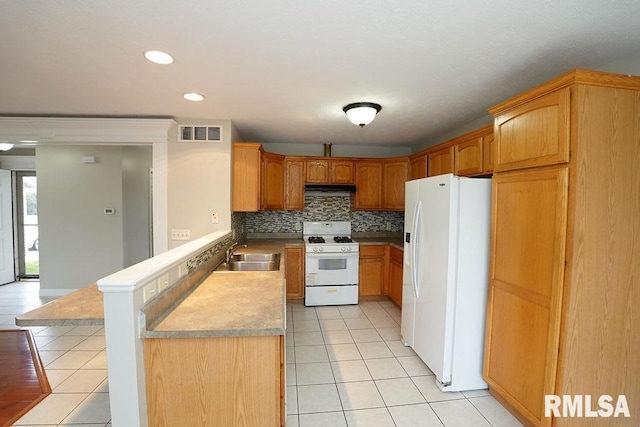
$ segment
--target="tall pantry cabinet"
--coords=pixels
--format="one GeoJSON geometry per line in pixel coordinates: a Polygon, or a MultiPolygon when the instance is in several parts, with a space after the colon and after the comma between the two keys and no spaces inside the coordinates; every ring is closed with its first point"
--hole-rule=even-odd
{"type": "Polygon", "coordinates": [[[575,70],[489,109],[494,116],[494,133],[490,288],[485,345],[484,376],[493,394],[528,424],[544,426],[640,426],[640,77],[575,70]],[[615,404],[619,395],[625,395],[632,418],[592,418],[544,417],[544,395],[591,395],[595,406],[599,395],[612,395],[615,404]]]}

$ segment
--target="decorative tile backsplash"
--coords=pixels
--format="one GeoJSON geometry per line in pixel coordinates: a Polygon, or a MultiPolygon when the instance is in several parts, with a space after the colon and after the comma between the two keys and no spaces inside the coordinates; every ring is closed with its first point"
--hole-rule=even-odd
{"type": "Polygon", "coordinates": [[[302,222],[311,221],[352,221],[352,232],[402,232],[404,225],[404,213],[391,211],[351,211],[351,197],[347,195],[327,195],[305,194],[305,209],[301,211],[267,211],[252,213],[246,213],[246,233],[292,233],[301,232],[302,222]],[[296,229],[297,224],[300,228],[296,229]]]}

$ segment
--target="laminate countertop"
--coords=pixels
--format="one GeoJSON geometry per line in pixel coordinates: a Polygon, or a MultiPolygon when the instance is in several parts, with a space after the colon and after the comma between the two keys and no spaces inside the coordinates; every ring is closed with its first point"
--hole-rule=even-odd
{"type": "MultiPolygon", "coordinates": [[[[238,249],[235,253],[256,252],[281,252],[280,270],[273,272],[237,272],[225,271],[219,268],[212,273],[187,297],[164,316],[162,321],[157,323],[155,327],[145,332],[145,336],[212,336],[284,334],[284,295],[285,247],[304,247],[304,242],[301,237],[285,239],[251,239],[247,241],[248,247],[238,249]]],[[[104,325],[103,296],[94,283],[53,301],[27,313],[15,317],[17,326],[104,325]]],[[[402,238],[376,237],[359,237],[355,239],[363,245],[390,244],[400,249],[403,249],[402,238]]]]}
{"type": "Polygon", "coordinates": [[[94,283],[48,303],[38,308],[21,315],[16,316],[15,321],[17,326],[62,326],[73,325],[77,326],[94,325],[104,325],[103,293],[98,290],[97,285],[94,283]]]}
{"type": "Polygon", "coordinates": [[[220,336],[235,336],[284,335],[286,323],[285,310],[285,283],[284,279],[285,265],[284,249],[286,245],[294,245],[302,244],[301,240],[283,240],[251,240],[247,242],[247,248],[240,247],[235,253],[281,253],[280,269],[276,271],[226,271],[222,265],[213,272],[190,294],[158,322],[143,333],[143,338],[215,337],[220,336]]]}

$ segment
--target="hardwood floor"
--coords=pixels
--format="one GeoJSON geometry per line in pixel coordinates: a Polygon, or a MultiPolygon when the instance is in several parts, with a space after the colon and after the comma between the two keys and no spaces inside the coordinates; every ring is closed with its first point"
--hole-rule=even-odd
{"type": "Polygon", "coordinates": [[[46,376],[31,333],[27,330],[15,330],[0,330],[0,427],[8,426],[18,419],[44,398],[52,392],[46,376]]]}

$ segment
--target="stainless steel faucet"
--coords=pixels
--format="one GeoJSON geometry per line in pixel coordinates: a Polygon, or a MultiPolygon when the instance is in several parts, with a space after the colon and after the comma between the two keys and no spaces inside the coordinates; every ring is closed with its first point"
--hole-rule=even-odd
{"type": "Polygon", "coordinates": [[[242,247],[246,248],[247,246],[246,244],[242,245],[239,244],[239,242],[235,242],[227,249],[225,258],[225,262],[227,265],[230,261],[236,249],[240,247],[242,247]]]}

